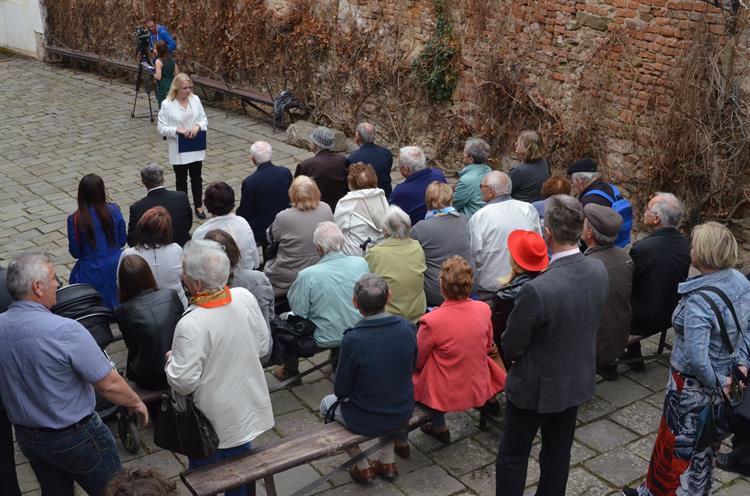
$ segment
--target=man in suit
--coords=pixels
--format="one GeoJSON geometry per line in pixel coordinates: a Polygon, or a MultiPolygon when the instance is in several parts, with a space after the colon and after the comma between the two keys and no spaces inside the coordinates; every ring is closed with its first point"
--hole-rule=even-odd
{"type": "Polygon", "coordinates": [[[347,157],[347,164],[349,165],[360,162],[369,164],[375,169],[378,179],[378,187],[384,191],[386,198],[390,196],[392,190],[391,181],[391,172],[393,161],[392,153],[386,148],[374,144],[375,132],[375,128],[371,123],[363,122],[357,126],[355,134],[355,141],[360,147],[347,157]]]}
{"type": "MultiPolygon", "coordinates": [[[[629,252],[634,264],[632,294],[631,299],[633,311],[630,334],[640,336],[648,336],[657,334],[670,327],[672,314],[679,300],[677,289],[678,284],[686,280],[691,262],[689,240],[676,229],[683,217],[683,208],[681,202],[671,193],[657,192],[649,202],[643,214],[643,224],[653,231],[635,244],[629,252]]],[[[645,370],[645,365],[641,357],[640,341],[629,346],[623,358],[636,360],[628,365],[633,369],[639,371],[645,370]]]]}
{"type": "Polygon", "coordinates": [[[399,154],[399,170],[405,180],[394,188],[388,200],[389,204],[398,206],[409,215],[412,226],[424,219],[427,211],[425,200],[425,195],[428,185],[434,181],[446,183],[445,177],[439,169],[426,166],[426,158],[422,149],[415,146],[401,147],[399,154]]]}
{"type": "Polygon", "coordinates": [[[140,174],[142,183],[147,190],[147,195],[130,207],[127,237],[128,246],[135,246],[138,241],[135,237],[135,229],[139,220],[148,209],[157,206],[162,206],[168,211],[172,219],[173,235],[174,242],[182,246],[190,239],[190,230],[193,220],[189,201],[186,193],[177,191],[169,191],[164,186],[164,175],[162,167],[150,162],[141,169],[140,174]]]}
{"type": "Polygon", "coordinates": [[[537,277],[522,286],[509,317],[506,330],[502,337],[502,346],[506,358],[511,361],[506,382],[506,416],[496,464],[496,495],[521,496],[524,491],[529,454],[537,431],[541,428],[542,445],[539,461],[541,472],[537,495],[565,495],[578,406],[595,393],[596,337],[607,295],[608,283],[607,271],[601,261],[582,255],[578,246],[583,224],[583,208],[575,198],[565,195],[556,195],[546,200],[544,220],[544,237],[552,255],[549,267],[537,277]]]}
{"type": "Polygon", "coordinates": [[[257,141],[250,147],[251,159],[257,170],[242,181],[240,205],[237,209],[236,214],[246,219],[252,230],[255,240],[266,246],[266,231],[273,221],[278,213],[290,206],[288,191],[293,180],[291,172],[287,168],[275,165],[271,162],[272,156],[272,147],[268,142],[257,141]]]}
{"type": "Polygon", "coordinates": [[[312,150],[316,155],[303,161],[297,166],[294,176],[305,175],[312,178],[316,183],[321,193],[321,200],[329,205],[333,212],[339,200],[348,192],[347,173],[347,161],[344,156],[331,151],[334,141],[334,134],[331,129],[324,127],[316,127],[309,137],[312,143],[312,150]]]}

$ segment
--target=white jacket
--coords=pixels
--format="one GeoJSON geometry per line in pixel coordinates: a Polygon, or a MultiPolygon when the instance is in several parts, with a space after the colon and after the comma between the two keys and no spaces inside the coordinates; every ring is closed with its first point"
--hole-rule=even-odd
{"type": "Polygon", "coordinates": [[[178,149],[177,128],[190,128],[197,123],[203,131],[207,130],[207,117],[198,96],[193,94],[189,97],[187,109],[183,109],[177,100],[164,99],[158,115],[157,128],[160,135],[167,137],[170,165],[182,165],[205,160],[205,151],[199,151],[179,153],[178,149]]]}
{"type": "Polygon", "coordinates": [[[469,227],[471,238],[471,249],[474,254],[478,276],[478,290],[483,291],[496,291],[500,288],[499,279],[511,271],[510,260],[510,254],[508,248],[508,235],[515,230],[525,230],[532,231],[542,234],[539,216],[536,209],[529,203],[508,198],[494,203],[490,203],[478,210],[469,220],[469,227]]]}
{"type": "Polygon", "coordinates": [[[334,221],[342,231],[344,238],[342,250],[346,255],[363,256],[361,244],[370,237],[368,248],[382,241],[383,237],[381,226],[388,204],[383,190],[378,188],[368,188],[349,192],[337,203],[334,216],[334,221]]]}
{"type": "Polygon", "coordinates": [[[259,257],[256,242],[251,228],[245,219],[230,212],[229,214],[218,216],[212,216],[197,228],[193,232],[192,239],[196,240],[203,239],[208,232],[215,229],[223,230],[232,236],[239,249],[241,257],[238,265],[244,269],[249,270],[255,269],[259,264],[259,257]]]}
{"type": "Polygon", "coordinates": [[[270,333],[254,296],[244,288],[231,288],[232,300],[229,304],[213,308],[204,308],[191,305],[177,324],[174,334],[171,357],[165,368],[168,384],[178,393],[184,395],[193,394],[197,408],[203,412],[212,424],[219,438],[219,449],[232,448],[248,442],[274,426],[274,419],[270,397],[260,357],[269,347],[270,333]]]}

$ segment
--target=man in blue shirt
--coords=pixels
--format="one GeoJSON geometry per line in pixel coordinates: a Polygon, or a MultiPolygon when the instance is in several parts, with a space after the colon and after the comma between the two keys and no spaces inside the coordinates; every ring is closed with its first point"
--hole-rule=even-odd
{"type": "Polygon", "coordinates": [[[29,461],[41,487],[42,494],[73,496],[75,481],[89,494],[101,494],[109,481],[121,468],[113,436],[95,411],[95,390],[107,400],[135,411],[144,425],[148,420],[148,411],[140,399],[114,369],[89,332],[78,322],[53,314],[49,309],[56,303],[57,277],[49,255],[38,253],[26,253],[13,260],[8,267],[6,285],[13,301],[8,310],[0,315],[0,397],[10,420],[15,426],[17,444],[29,461]]]}
{"type": "Polygon", "coordinates": [[[155,17],[152,16],[145,21],[146,28],[150,33],[150,49],[155,52],[155,43],[160,40],[163,40],[167,44],[167,48],[170,54],[176,49],[176,43],[168,31],[165,26],[157,24],[155,21],[155,17]]]}
{"type": "Polygon", "coordinates": [[[398,206],[410,216],[412,226],[424,219],[426,212],[425,194],[428,185],[434,181],[446,184],[446,179],[440,170],[426,167],[426,158],[421,148],[414,146],[408,146],[400,149],[399,156],[399,170],[405,178],[404,182],[395,187],[389,199],[390,204],[398,206]]]}
{"type": "Polygon", "coordinates": [[[347,157],[347,164],[349,165],[360,162],[371,165],[375,169],[378,179],[378,187],[384,191],[386,198],[388,198],[392,192],[391,179],[391,172],[393,161],[392,153],[386,148],[374,144],[375,132],[375,128],[371,123],[363,122],[357,126],[355,134],[355,141],[360,147],[347,157]]]}

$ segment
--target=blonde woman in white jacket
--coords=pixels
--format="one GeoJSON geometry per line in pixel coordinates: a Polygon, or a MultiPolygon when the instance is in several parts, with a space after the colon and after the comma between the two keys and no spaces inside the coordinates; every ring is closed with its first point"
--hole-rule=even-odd
{"type": "Polygon", "coordinates": [[[189,172],[195,213],[199,219],[205,219],[206,215],[202,207],[202,162],[205,158],[205,150],[194,151],[179,153],[178,144],[178,134],[190,139],[195,138],[200,130],[207,131],[207,117],[199,98],[193,92],[193,82],[186,73],[178,73],[174,77],[168,94],[161,107],[158,117],[158,132],[167,138],[169,155],[169,160],[173,167],[175,172],[177,190],[187,193],[187,177],[189,172]]]}
{"type": "Polygon", "coordinates": [[[388,207],[388,203],[383,190],[377,187],[377,174],[371,165],[359,162],[349,166],[347,180],[350,191],[337,203],[334,216],[334,220],[343,233],[344,239],[342,250],[346,255],[363,256],[365,251],[361,247],[367,240],[367,246],[370,247],[382,241],[383,237],[381,225],[382,220],[388,207]]]}

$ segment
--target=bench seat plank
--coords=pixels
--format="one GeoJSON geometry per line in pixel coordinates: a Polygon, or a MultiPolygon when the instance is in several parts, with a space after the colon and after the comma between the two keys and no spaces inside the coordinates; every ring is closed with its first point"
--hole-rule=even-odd
{"type": "MultiPolygon", "coordinates": [[[[368,441],[372,437],[354,434],[339,423],[336,422],[322,425],[314,430],[300,433],[260,447],[238,457],[226,460],[182,474],[181,479],[194,495],[211,495],[228,490],[321,458],[334,455],[341,451],[368,441]]],[[[433,416],[434,412],[418,404],[408,424],[410,430],[424,423],[433,416]]]]}

